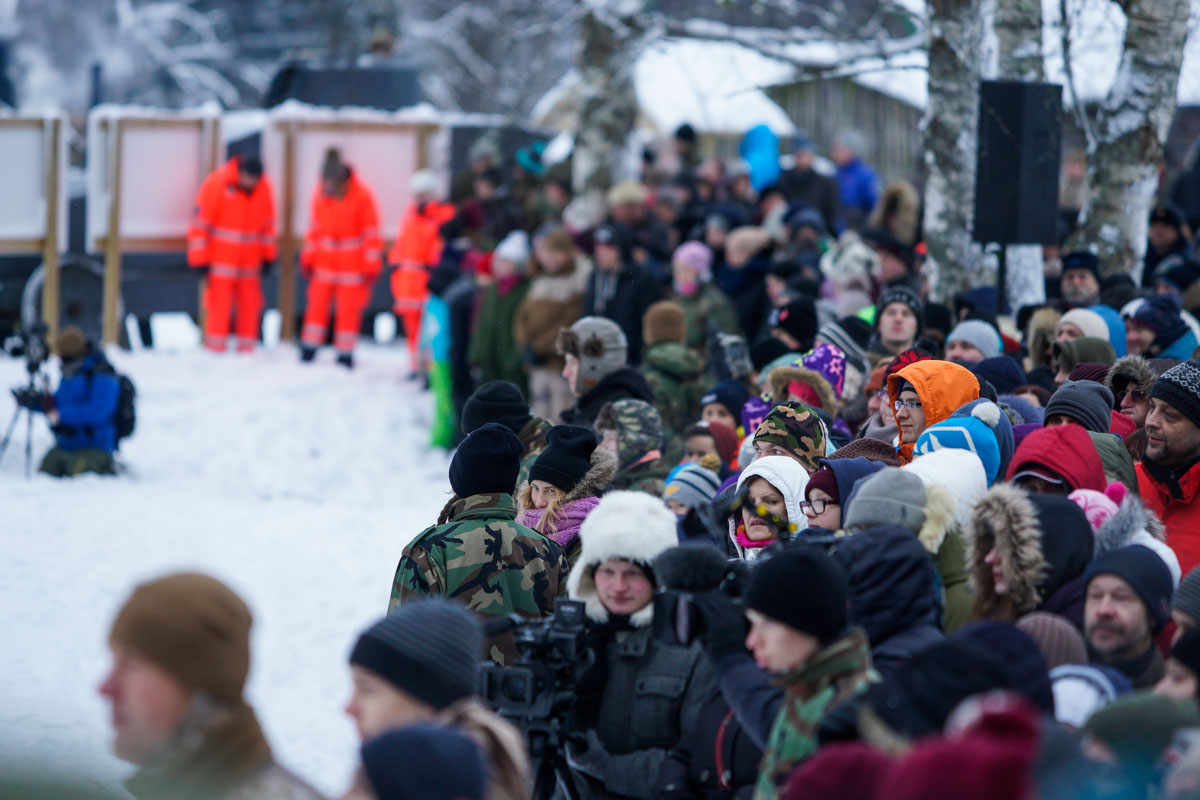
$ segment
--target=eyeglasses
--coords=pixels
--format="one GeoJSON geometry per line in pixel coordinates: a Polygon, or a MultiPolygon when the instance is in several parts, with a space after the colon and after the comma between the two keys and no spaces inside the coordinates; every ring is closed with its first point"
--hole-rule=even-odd
{"type": "Polygon", "coordinates": [[[923,403],[919,400],[903,400],[899,399],[893,402],[893,409],[898,412],[900,410],[905,408],[911,411],[921,409],[923,403]]]}
{"type": "Polygon", "coordinates": [[[1116,394],[1116,403],[1119,406],[1127,396],[1133,402],[1140,402],[1146,399],[1146,393],[1139,389],[1135,389],[1133,390],[1122,390],[1116,394]]]}
{"type": "Polygon", "coordinates": [[[801,511],[807,515],[818,515],[823,513],[829,505],[839,505],[831,501],[818,499],[813,501],[802,501],[799,503],[801,511]]]}

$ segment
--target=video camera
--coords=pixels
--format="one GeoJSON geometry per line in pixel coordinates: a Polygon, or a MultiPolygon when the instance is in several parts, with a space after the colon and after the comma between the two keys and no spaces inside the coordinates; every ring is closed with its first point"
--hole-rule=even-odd
{"type": "Polygon", "coordinates": [[[527,620],[514,615],[485,625],[485,634],[493,636],[515,629],[514,642],[520,656],[512,666],[485,664],[480,671],[479,692],[484,701],[499,714],[524,723],[564,717],[576,700],[575,691],[583,675],[592,665],[595,657],[587,643],[585,607],[583,602],[558,598],[553,616],[543,620],[527,620]]]}
{"type": "Polygon", "coordinates": [[[47,338],[48,328],[44,322],[39,322],[4,341],[4,348],[11,357],[24,357],[28,374],[35,375],[48,358],[50,354],[47,338]]]}

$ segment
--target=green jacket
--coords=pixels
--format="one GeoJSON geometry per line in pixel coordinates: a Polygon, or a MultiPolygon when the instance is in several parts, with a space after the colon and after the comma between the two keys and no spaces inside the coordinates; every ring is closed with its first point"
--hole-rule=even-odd
{"type": "Polygon", "coordinates": [[[808,660],[778,679],[786,695],[768,738],[754,793],[754,800],[775,800],[786,786],[788,778],[796,766],[815,752],[817,747],[816,732],[823,716],[832,707],[856,695],[864,693],[872,682],[878,679],[871,666],[869,644],[865,632],[857,628],[816,653],[808,660]]]}
{"type": "Polygon", "coordinates": [[[510,381],[520,387],[523,393],[528,394],[527,375],[523,366],[521,350],[515,343],[514,327],[517,310],[529,289],[530,281],[523,278],[503,295],[499,293],[495,284],[488,286],[483,292],[468,348],[468,361],[472,367],[479,370],[478,383],[498,380],[510,381]]]}
{"type": "Polygon", "coordinates": [[[709,324],[724,333],[741,335],[737,315],[726,295],[713,282],[699,285],[695,294],[689,296],[673,293],[672,299],[684,308],[687,335],[686,342],[688,348],[701,353],[706,353],[709,324]]]}
{"type": "Polygon", "coordinates": [[[661,342],[648,347],[643,354],[643,363],[640,370],[653,390],[653,403],[661,418],[663,428],[669,439],[679,439],[686,428],[700,419],[700,402],[707,388],[704,359],[684,346],[674,342],[661,342]]]}
{"type": "Polygon", "coordinates": [[[966,544],[961,528],[956,524],[947,533],[937,553],[931,556],[941,580],[944,592],[943,628],[948,635],[967,624],[970,620],[974,599],[969,587],[966,560],[966,544]]]}
{"type": "Polygon", "coordinates": [[[657,497],[662,497],[665,487],[665,479],[674,467],[664,458],[657,458],[649,461],[639,462],[620,470],[614,477],[612,481],[612,489],[624,491],[638,491],[647,493],[657,497]]]}
{"type": "MultiPolygon", "coordinates": [[[[543,618],[553,613],[555,601],[565,588],[569,569],[561,549],[553,541],[516,522],[516,502],[511,494],[485,494],[459,499],[452,505],[447,522],[426,529],[403,550],[393,582],[388,612],[412,599],[434,594],[457,600],[486,620],[516,613],[527,618],[543,618]]],[[[489,654],[498,663],[510,663],[517,655],[510,633],[489,641],[489,654]]]]}

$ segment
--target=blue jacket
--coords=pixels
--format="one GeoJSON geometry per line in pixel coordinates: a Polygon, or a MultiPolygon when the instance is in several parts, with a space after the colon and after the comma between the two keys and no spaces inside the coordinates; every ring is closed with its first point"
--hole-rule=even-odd
{"type": "Polygon", "coordinates": [[[59,420],[54,429],[58,446],[64,450],[97,449],[112,453],[116,446],[116,430],[115,419],[120,393],[120,383],[114,375],[95,372],[99,357],[91,354],[77,367],[67,367],[54,397],[59,420]]]}
{"type": "Polygon", "coordinates": [[[759,124],[750,129],[744,136],[739,146],[739,153],[749,165],[751,185],[758,192],[778,182],[781,174],[779,162],[779,139],[765,124],[759,124]]]}
{"type": "Polygon", "coordinates": [[[855,208],[860,209],[864,215],[870,214],[876,203],[879,195],[878,178],[871,168],[858,158],[839,167],[837,173],[837,179],[842,209],[855,208]]]}
{"type": "Polygon", "coordinates": [[[1160,353],[1158,357],[1166,359],[1173,359],[1181,361],[1187,361],[1191,359],[1192,353],[1198,345],[1197,338],[1189,327],[1185,333],[1173,342],[1160,353]]]}

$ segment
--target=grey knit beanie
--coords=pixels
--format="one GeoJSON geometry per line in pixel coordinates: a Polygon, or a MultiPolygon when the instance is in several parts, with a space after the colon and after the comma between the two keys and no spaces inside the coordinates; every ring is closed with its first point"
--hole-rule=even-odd
{"type": "Polygon", "coordinates": [[[405,604],[361,634],[350,655],[350,663],[373,671],[413,697],[439,711],[476,692],[478,665],[482,657],[483,639],[478,619],[464,607],[442,598],[431,597],[405,604]]]}
{"type": "Polygon", "coordinates": [[[956,341],[962,341],[975,347],[987,358],[998,357],[1001,353],[1001,339],[999,333],[993,326],[982,320],[966,320],[957,324],[946,339],[945,344],[948,345],[956,341]]]}
{"type": "Polygon", "coordinates": [[[885,468],[857,483],[848,500],[843,501],[844,517],[843,526],[847,529],[888,525],[900,526],[916,534],[920,531],[925,519],[926,490],[924,484],[915,473],[895,468],[885,468]]]}
{"type": "Polygon", "coordinates": [[[1192,569],[1180,582],[1173,598],[1172,607],[1200,622],[1200,567],[1192,569]]]}
{"type": "Polygon", "coordinates": [[[1111,416],[1114,400],[1112,393],[1107,387],[1094,381],[1072,381],[1068,380],[1053,394],[1044,411],[1044,420],[1056,414],[1062,414],[1080,423],[1086,430],[1097,433],[1107,433],[1111,425],[1111,416]]]}
{"type": "Polygon", "coordinates": [[[627,339],[621,328],[610,319],[596,316],[588,316],[580,319],[559,333],[558,346],[560,353],[573,355],[579,360],[578,385],[572,388],[581,394],[593,387],[606,376],[626,366],[628,353],[627,339]]]}

